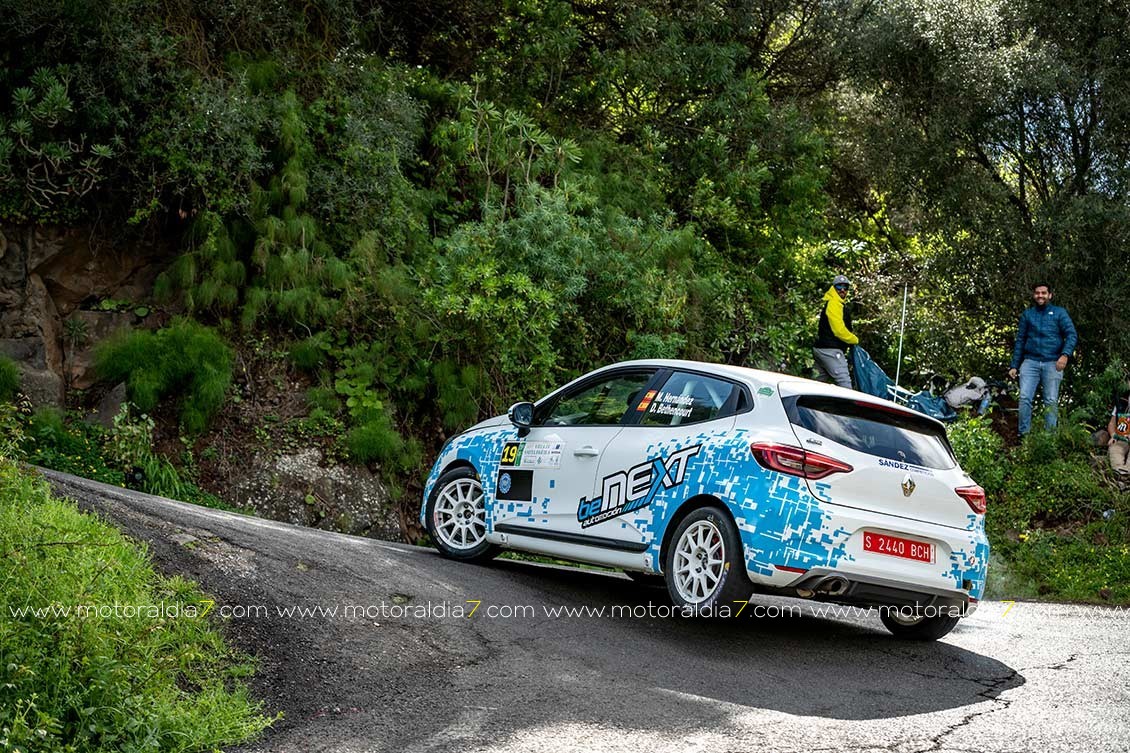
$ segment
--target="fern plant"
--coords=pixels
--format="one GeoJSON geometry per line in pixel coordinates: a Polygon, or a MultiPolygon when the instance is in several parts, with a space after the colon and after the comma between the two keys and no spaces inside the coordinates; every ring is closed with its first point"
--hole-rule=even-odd
{"type": "Polygon", "coordinates": [[[237,315],[245,330],[265,321],[307,333],[332,320],[339,308],[341,293],[353,278],[350,266],[323,240],[316,219],[305,210],[308,198],[308,169],[315,156],[306,130],[302,105],[293,91],[286,91],[279,99],[279,139],[276,151],[277,170],[264,185],[252,183],[249,216],[225,218],[212,211],[199,215],[189,236],[189,249],[158,282],[158,294],[168,299],[181,292],[190,311],[211,311],[222,316],[237,315]]]}
{"type": "Polygon", "coordinates": [[[230,347],[211,329],[187,319],[177,319],[167,328],[156,332],[136,331],[118,335],[102,342],[95,348],[95,367],[100,376],[114,382],[125,381],[130,401],[145,413],[151,412],[162,398],[178,395],[181,424],[188,433],[197,433],[203,430],[222,406],[232,379],[233,356],[230,347]]]}

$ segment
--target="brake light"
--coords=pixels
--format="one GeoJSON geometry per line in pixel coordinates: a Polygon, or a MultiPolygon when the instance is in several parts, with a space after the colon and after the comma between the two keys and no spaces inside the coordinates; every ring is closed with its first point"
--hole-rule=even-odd
{"type": "Polygon", "coordinates": [[[759,464],[766,468],[788,474],[814,480],[823,478],[834,473],[853,471],[853,466],[830,457],[792,446],[772,443],[753,443],[750,449],[759,464]]]}
{"type": "Polygon", "coordinates": [[[971,509],[977,514],[983,514],[986,512],[987,502],[985,491],[978,485],[956,488],[955,492],[966,501],[971,509]]]}
{"type": "Polygon", "coordinates": [[[903,417],[914,418],[920,417],[922,415],[894,405],[887,405],[858,400],[851,401],[856,405],[868,409],[889,413],[903,417]]]}

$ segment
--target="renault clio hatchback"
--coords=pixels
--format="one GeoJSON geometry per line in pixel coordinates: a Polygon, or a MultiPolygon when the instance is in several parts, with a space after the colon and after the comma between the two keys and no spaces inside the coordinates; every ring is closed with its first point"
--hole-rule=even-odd
{"type": "Polygon", "coordinates": [[[533,403],[523,403],[448,440],[425,484],[421,518],[440,553],[462,561],[483,561],[509,549],[624,569],[631,575],[662,576],[674,606],[705,612],[761,592],[878,608],[883,624],[898,637],[931,640],[943,636],[975,608],[984,587],[990,548],[984,530],[985,494],[956,463],[942,424],[890,402],[831,385],[765,371],[689,361],[651,360],[619,363],[588,373],[533,403]]]}

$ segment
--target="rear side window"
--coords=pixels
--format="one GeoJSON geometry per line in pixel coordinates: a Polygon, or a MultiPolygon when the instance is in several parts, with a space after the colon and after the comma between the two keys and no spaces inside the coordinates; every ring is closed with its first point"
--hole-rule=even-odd
{"type": "Polygon", "coordinates": [[[801,396],[785,399],[785,409],[792,423],[854,450],[890,460],[942,470],[954,468],[956,463],[943,429],[924,417],[920,418],[897,411],[887,411],[863,402],[817,396],[801,396]]]}
{"type": "Polygon", "coordinates": [[[738,387],[729,382],[694,373],[674,372],[654,395],[643,395],[636,409],[642,413],[640,424],[648,426],[675,426],[712,420],[733,413],[738,387]]]}

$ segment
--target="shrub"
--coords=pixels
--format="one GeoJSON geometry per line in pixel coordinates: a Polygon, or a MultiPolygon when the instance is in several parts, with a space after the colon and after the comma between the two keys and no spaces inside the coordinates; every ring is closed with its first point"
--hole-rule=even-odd
{"type": "Polygon", "coordinates": [[[13,403],[0,402],[0,461],[9,460],[24,460],[26,456],[25,446],[26,442],[24,417],[30,409],[30,404],[24,397],[19,404],[13,403]]]}
{"type": "Polygon", "coordinates": [[[18,365],[10,359],[4,356],[0,355],[0,403],[5,403],[13,400],[19,390],[21,377],[18,365]]]}
{"type": "Polygon", "coordinates": [[[323,366],[327,360],[328,338],[324,332],[320,332],[312,336],[292,344],[288,354],[291,361],[297,368],[307,371],[314,371],[323,366]]]}
{"type": "Polygon", "coordinates": [[[71,425],[67,424],[63,413],[56,408],[42,407],[34,412],[27,421],[23,433],[21,450],[24,458],[29,463],[114,485],[123,485],[124,477],[120,470],[107,462],[102,453],[103,430],[99,427],[79,422],[71,425]]]}
{"type": "Polygon", "coordinates": [[[41,614],[8,615],[0,624],[0,645],[4,646],[4,661],[0,663],[0,721],[6,748],[53,753],[78,750],[207,750],[249,739],[270,724],[242,681],[253,669],[248,659],[230,649],[204,616],[206,601],[193,582],[157,575],[142,549],[109,525],[79,511],[72,503],[52,498],[46,484],[19,470],[13,462],[0,461],[0,549],[12,566],[5,569],[0,585],[9,604],[44,610],[41,614]],[[111,614],[81,613],[79,607],[119,605],[111,614]]]}
{"type": "Polygon", "coordinates": [[[1008,469],[1007,459],[1004,454],[1004,443],[1002,437],[993,430],[990,421],[985,417],[977,416],[951,424],[948,431],[951,444],[962,468],[990,494],[1002,490],[1008,469]]]}
{"type": "Polygon", "coordinates": [[[66,430],[65,417],[62,411],[56,408],[48,406],[44,406],[35,410],[30,419],[27,434],[42,444],[50,446],[60,450],[77,450],[77,443],[66,430]]]}
{"type": "Polygon", "coordinates": [[[130,400],[145,413],[153,411],[161,399],[170,396],[179,397],[181,426],[190,434],[202,431],[222,406],[232,378],[232,351],[219,335],[209,328],[187,319],[176,319],[168,328],[155,332],[135,331],[111,338],[98,345],[95,352],[96,369],[100,376],[114,382],[125,381],[130,400]]]}
{"type": "Polygon", "coordinates": [[[106,444],[107,453],[122,470],[139,476],[134,478],[134,483],[147,493],[166,497],[214,508],[230,510],[235,509],[220,498],[201,489],[182,475],[172,463],[152,451],[154,422],[148,415],[133,416],[128,403],[123,405],[114,419],[106,444]]]}
{"type": "Polygon", "coordinates": [[[376,462],[380,464],[399,467],[405,448],[404,440],[394,427],[386,414],[379,413],[364,423],[350,430],[346,438],[346,445],[352,460],[363,463],[376,462]]]}
{"type": "Polygon", "coordinates": [[[319,410],[328,415],[334,415],[340,410],[341,405],[333,389],[322,387],[314,387],[307,390],[306,395],[306,400],[312,410],[319,410]]]}

